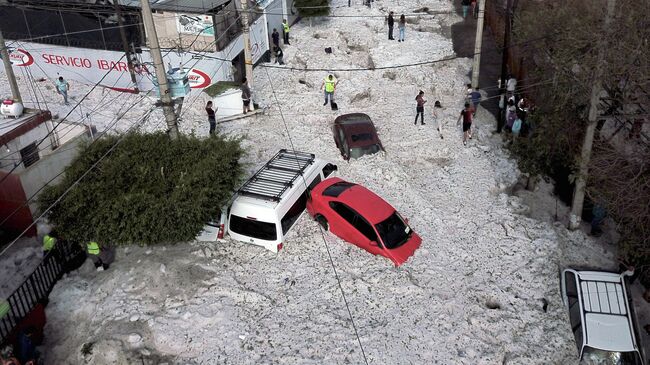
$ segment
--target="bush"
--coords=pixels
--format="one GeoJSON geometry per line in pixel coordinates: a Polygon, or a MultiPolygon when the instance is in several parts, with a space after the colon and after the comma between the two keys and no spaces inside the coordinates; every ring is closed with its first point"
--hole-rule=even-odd
{"type": "MultiPolygon", "coordinates": [[[[131,133],[121,143],[79,182],[49,213],[48,217],[66,239],[79,242],[95,240],[103,244],[117,245],[171,243],[193,239],[206,221],[216,214],[219,209],[230,197],[234,187],[240,182],[243,170],[238,162],[243,153],[238,140],[227,140],[220,136],[202,139],[183,135],[173,142],[165,133],[147,134],[131,133]]],[[[45,210],[107,151],[116,143],[119,137],[113,136],[99,140],[85,148],[66,173],[60,184],[46,188],[41,195],[38,203],[41,211],[45,210]]]]}

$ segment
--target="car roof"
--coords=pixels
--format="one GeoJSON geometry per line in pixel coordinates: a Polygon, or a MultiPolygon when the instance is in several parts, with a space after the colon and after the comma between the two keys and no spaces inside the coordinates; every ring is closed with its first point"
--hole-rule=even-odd
{"type": "MultiPolygon", "coordinates": [[[[327,197],[330,199],[342,202],[363,216],[370,223],[374,225],[383,221],[391,215],[395,210],[392,206],[370,190],[360,185],[356,184],[342,192],[338,197],[327,197]]],[[[328,186],[343,180],[338,178],[324,180],[324,182],[331,180],[331,182],[326,185],[328,186]]]]}
{"type": "Polygon", "coordinates": [[[344,125],[355,124],[360,123],[365,124],[369,123],[372,124],[372,121],[368,115],[363,113],[351,113],[347,114],[341,115],[336,118],[334,122],[336,124],[344,125]]]}
{"type": "Polygon", "coordinates": [[[579,271],[579,289],[583,305],[584,325],[586,334],[585,345],[595,348],[610,351],[636,351],[632,325],[628,309],[627,298],[621,275],[616,273],[591,271],[579,271]]]}

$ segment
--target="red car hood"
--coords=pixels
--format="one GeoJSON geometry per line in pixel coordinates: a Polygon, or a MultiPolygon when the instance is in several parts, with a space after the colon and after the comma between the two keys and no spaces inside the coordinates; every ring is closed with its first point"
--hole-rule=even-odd
{"type": "Polygon", "coordinates": [[[420,246],[422,242],[421,237],[417,233],[413,232],[409,240],[401,246],[397,248],[393,249],[384,249],[386,256],[394,262],[395,266],[400,266],[409,259],[420,246]]]}

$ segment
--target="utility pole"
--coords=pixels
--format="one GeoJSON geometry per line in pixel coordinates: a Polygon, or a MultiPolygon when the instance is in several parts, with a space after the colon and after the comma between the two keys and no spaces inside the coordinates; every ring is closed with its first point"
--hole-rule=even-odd
{"type": "Polygon", "coordinates": [[[17,102],[22,102],[22,100],[18,86],[9,57],[9,55],[2,32],[0,29],[0,56],[2,57],[5,70],[10,86],[12,94],[13,99],[17,102]]]}
{"type": "Polygon", "coordinates": [[[241,20],[242,18],[243,35],[244,45],[245,67],[245,75],[249,88],[252,88],[253,82],[253,68],[251,52],[250,38],[249,17],[247,0],[241,0],[242,11],[241,20]]]}
{"type": "Polygon", "coordinates": [[[595,131],[597,124],[599,97],[602,87],[603,66],[607,39],[609,34],[611,19],[615,10],[616,0],[607,0],[607,7],[603,27],[603,32],[605,36],[600,38],[600,44],[598,50],[596,68],[591,92],[590,103],[588,114],[588,122],[581,152],[579,171],[575,181],[575,187],[569,220],[569,229],[575,230],[580,227],[587,178],[595,131]]]}
{"type": "Polygon", "coordinates": [[[508,56],[510,41],[511,26],[512,22],[511,18],[512,14],[512,0],[507,0],[505,12],[506,16],[505,21],[505,26],[504,41],[502,51],[502,59],[500,85],[501,102],[503,102],[503,108],[499,111],[501,112],[497,120],[497,133],[501,133],[504,124],[506,103],[506,92],[508,56]]]}
{"type": "Polygon", "coordinates": [[[474,62],[472,70],[472,88],[479,88],[479,81],[480,63],[481,57],[482,43],[484,20],[485,4],[485,0],[479,0],[478,9],[479,12],[478,17],[475,42],[474,58],[474,62]]]}
{"type": "Polygon", "coordinates": [[[139,91],[133,65],[130,49],[127,39],[121,12],[121,8],[118,1],[114,1],[114,5],[118,23],[122,43],[127,60],[128,67],[130,74],[132,82],[134,86],[135,93],[139,93],[139,91]]]}
{"type": "Polygon", "coordinates": [[[167,81],[165,69],[151,10],[148,0],[141,0],[143,22],[146,30],[150,51],[153,61],[160,92],[161,103],[168,128],[168,132],[171,139],[177,139],[179,134],[177,120],[173,105],[173,103],[167,81]]]}

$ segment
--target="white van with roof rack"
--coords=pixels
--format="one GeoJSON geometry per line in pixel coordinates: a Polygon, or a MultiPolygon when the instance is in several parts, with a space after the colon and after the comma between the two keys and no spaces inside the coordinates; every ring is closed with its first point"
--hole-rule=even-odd
{"type": "Polygon", "coordinates": [[[337,171],[337,166],[326,161],[316,158],[314,154],[282,149],[261,168],[237,191],[228,207],[223,209],[221,216],[221,221],[217,224],[208,224],[198,240],[212,240],[207,238],[216,235],[217,239],[222,238],[227,233],[232,239],[260,246],[277,253],[282,248],[285,236],[305,210],[309,190],[321,181],[337,171]]]}
{"type": "Polygon", "coordinates": [[[567,269],[562,272],[561,283],[562,299],[569,312],[569,319],[579,353],[580,364],[617,365],[644,365],[644,357],[639,344],[638,327],[631,302],[630,294],[623,279],[632,272],[625,272],[621,274],[598,271],[579,271],[572,269],[567,269]]]}

